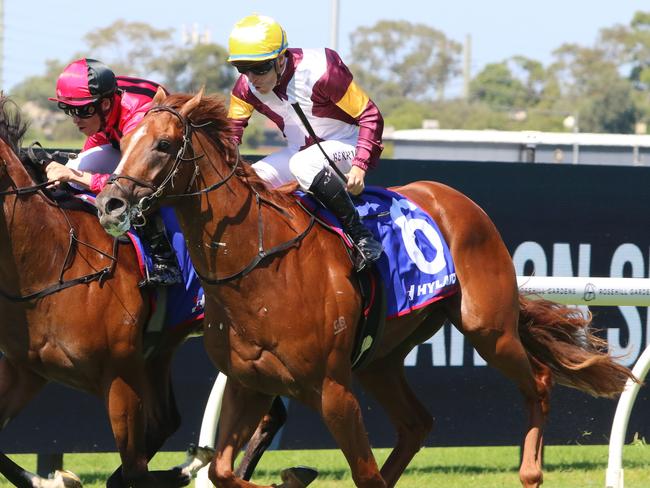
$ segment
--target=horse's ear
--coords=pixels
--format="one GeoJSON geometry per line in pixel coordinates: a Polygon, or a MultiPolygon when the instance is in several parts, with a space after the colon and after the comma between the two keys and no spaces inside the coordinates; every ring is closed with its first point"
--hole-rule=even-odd
{"type": "Polygon", "coordinates": [[[167,96],[167,95],[164,89],[160,85],[157,90],[155,95],[152,100],[152,104],[155,106],[161,105],[163,101],[167,96]]]}
{"type": "Polygon", "coordinates": [[[179,113],[186,118],[189,117],[192,112],[199,104],[202,98],[204,91],[204,87],[202,87],[197,94],[189,100],[180,108],[179,113]]]}

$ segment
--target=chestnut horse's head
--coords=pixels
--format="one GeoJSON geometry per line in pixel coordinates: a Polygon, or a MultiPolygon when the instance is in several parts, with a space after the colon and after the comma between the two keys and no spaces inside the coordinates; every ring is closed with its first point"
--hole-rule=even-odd
{"type": "Polygon", "coordinates": [[[159,199],[174,194],[182,193],[189,185],[196,170],[197,161],[201,156],[195,157],[192,141],[192,132],[195,127],[190,117],[193,112],[202,102],[203,90],[193,96],[181,95],[168,96],[160,89],[154,98],[154,105],[134,130],[124,137],[121,143],[122,157],[106,188],[99,194],[96,202],[100,217],[100,222],[107,232],[116,236],[125,233],[133,224],[137,224],[151,208],[155,206],[159,199]]]}

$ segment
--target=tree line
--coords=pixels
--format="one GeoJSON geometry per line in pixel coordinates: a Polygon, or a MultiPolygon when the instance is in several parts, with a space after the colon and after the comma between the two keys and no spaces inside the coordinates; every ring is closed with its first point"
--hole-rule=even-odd
{"type": "MultiPolygon", "coordinates": [[[[450,87],[461,81],[462,45],[431,26],[403,21],[383,20],[372,26],[360,28],[350,36],[350,55],[346,60],[357,80],[380,107],[387,125],[397,129],[420,128],[424,119],[435,119],[441,128],[562,131],[577,130],[585,132],[630,133],[642,131],[650,117],[650,12],[636,12],[628,24],[602,28],[592,46],[565,43],[555,49],[549,66],[525,56],[516,56],[486,65],[470,79],[468,96],[451,92],[450,87]]],[[[177,45],[170,30],[155,28],[145,23],[119,20],[106,27],[90,32],[84,36],[85,49],[71,58],[86,56],[102,60],[118,74],[144,77],[160,82],[172,91],[193,92],[203,85],[208,92],[228,94],[238,73],[226,63],[227,50],[216,43],[177,45]]],[[[29,104],[40,116],[34,117],[32,134],[46,140],[57,141],[79,138],[76,128],[63,120],[47,97],[53,94],[57,77],[69,60],[49,60],[46,65],[44,74],[27,78],[12,89],[10,95],[21,104],[29,104]]],[[[246,134],[249,147],[261,143],[263,133],[259,119],[246,134]]]]}

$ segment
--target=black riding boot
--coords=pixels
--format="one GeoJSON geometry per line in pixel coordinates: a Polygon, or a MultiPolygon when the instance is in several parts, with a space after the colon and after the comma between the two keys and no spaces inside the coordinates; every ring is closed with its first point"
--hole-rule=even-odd
{"type": "Polygon", "coordinates": [[[356,264],[357,271],[362,270],[365,266],[377,260],[381,255],[383,251],[382,245],[377,241],[368,229],[363,226],[359,215],[341,179],[332,173],[329,168],[325,168],[315,176],[309,191],[339,219],[345,232],[350,236],[360,256],[356,264]]]}
{"type": "Polygon", "coordinates": [[[137,232],[141,239],[151,258],[152,266],[147,271],[148,276],[144,280],[139,283],[139,287],[148,286],[167,286],[182,283],[184,280],[177,259],[176,255],[166,235],[164,224],[159,214],[148,216],[145,225],[137,228],[137,232]]]}

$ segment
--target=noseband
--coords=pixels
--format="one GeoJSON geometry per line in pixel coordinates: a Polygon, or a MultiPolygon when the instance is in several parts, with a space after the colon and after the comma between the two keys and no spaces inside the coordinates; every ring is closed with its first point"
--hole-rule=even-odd
{"type": "Polygon", "coordinates": [[[201,190],[194,192],[188,192],[199,173],[198,162],[205,154],[194,156],[195,152],[192,143],[193,130],[206,126],[212,122],[196,125],[170,106],[156,106],[147,111],[146,115],[158,112],[167,112],[178,118],[183,127],[182,144],[177,153],[172,166],[160,185],[156,186],[155,184],[126,175],[112,174],[106,184],[114,184],[124,191],[118,182],[119,178],[129,180],[139,186],[151,189],[153,193],[142,198],[137,204],[133,205],[134,214],[144,220],[143,213],[150,209],[156,200],[195,196],[210,192],[225,184],[235,173],[240,161],[239,153],[237,149],[237,157],[231,171],[226,177],[214,184],[201,190]],[[181,163],[191,162],[195,165],[193,175],[184,192],[180,194],[162,196],[169,183],[173,188],[175,177],[181,169],[181,163]],[[192,157],[186,157],[187,151],[191,151],[192,157]]]}

